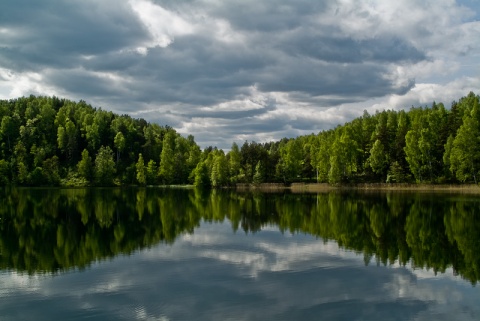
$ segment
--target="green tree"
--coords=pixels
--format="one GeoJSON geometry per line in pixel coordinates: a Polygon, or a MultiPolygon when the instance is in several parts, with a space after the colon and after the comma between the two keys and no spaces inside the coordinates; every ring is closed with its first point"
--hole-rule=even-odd
{"type": "Polygon", "coordinates": [[[398,113],[397,122],[397,129],[394,143],[393,148],[394,150],[393,155],[393,159],[390,160],[390,172],[396,171],[395,172],[399,175],[395,175],[396,182],[403,182],[407,178],[408,172],[408,164],[406,158],[405,150],[406,142],[406,135],[409,129],[407,113],[403,110],[398,113]],[[395,165],[395,171],[393,168],[395,165]]]}
{"type": "Polygon", "coordinates": [[[114,140],[114,144],[117,152],[116,153],[116,163],[118,164],[120,160],[121,153],[125,148],[126,141],[124,136],[122,132],[118,132],[115,137],[114,140]]]}
{"type": "Polygon", "coordinates": [[[290,181],[295,180],[299,178],[301,173],[303,157],[302,159],[302,148],[300,140],[298,139],[290,139],[284,146],[280,148],[280,153],[281,161],[283,166],[282,170],[286,181],[290,181]]]}
{"type": "Polygon", "coordinates": [[[316,150],[315,161],[316,159],[317,180],[320,182],[329,182],[329,175],[331,164],[330,158],[332,153],[332,149],[333,141],[335,137],[333,131],[328,131],[320,134],[317,139],[316,145],[318,146],[316,150]]]}
{"type": "Polygon", "coordinates": [[[346,126],[347,127],[340,128],[335,131],[335,138],[331,147],[330,168],[328,176],[329,183],[337,183],[344,179],[348,179],[352,173],[356,171],[356,155],[358,152],[356,140],[353,140],[350,127],[346,126]]]}
{"type": "Polygon", "coordinates": [[[43,176],[47,184],[56,186],[60,183],[59,166],[59,160],[57,156],[53,156],[53,157],[47,159],[43,161],[42,168],[43,172],[43,176]]]}
{"type": "Polygon", "coordinates": [[[175,138],[173,132],[168,132],[165,136],[163,140],[163,148],[160,156],[159,175],[160,181],[164,184],[172,184],[175,173],[174,154],[174,140],[175,138]]]}
{"type": "Polygon", "coordinates": [[[10,167],[9,163],[5,160],[4,159],[0,159],[0,185],[2,186],[9,185],[10,183],[11,178],[10,177],[10,167]]]}
{"type": "Polygon", "coordinates": [[[143,134],[145,142],[142,148],[145,159],[152,159],[156,162],[159,162],[160,158],[161,151],[162,145],[162,138],[164,134],[164,129],[157,124],[149,124],[143,128],[143,134]]]}
{"type": "Polygon", "coordinates": [[[92,160],[87,149],[84,149],[81,155],[81,159],[77,165],[77,169],[80,176],[86,180],[89,183],[92,179],[93,174],[94,170],[92,160]]]}
{"type": "Polygon", "coordinates": [[[197,165],[195,171],[195,178],[194,182],[195,186],[200,187],[206,187],[210,186],[210,180],[208,172],[208,168],[205,162],[204,161],[200,161],[197,165]]]}
{"type": "Polygon", "coordinates": [[[8,146],[8,149],[10,152],[12,143],[15,138],[15,123],[12,117],[8,116],[4,116],[2,119],[0,128],[0,132],[2,139],[6,138],[8,146]]]}
{"type": "MultiPolygon", "coordinates": [[[[301,175],[303,162],[302,143],[299,138],[295,139],[284,139],[280,142],[279,147],[279,158],[275,169],[276,177],[285,183],[288,183],[299,179],[301,175]]],[[[257,161],[252,168],[252,177],[255,173],[255,168],[259,161],[257,161]]]]}
{"type": "Polygon", "coordinates": [[[238,145],[234,142],[233,141],[230,152],[227,155],[228,160],[229,164],[229,170],[230,180],[232,183],[236,183],[238,181],[238,177],[240,173],[241,163],[241,156],[240,151],[238,145]]]}
{"type": "Polygon", "coordinates": [[[211,176],[210,182],[213,187],[219,187],[224,186],[228,184],[228,164],[225,155],[223,151],[216,151],[214,157],[212,165],[211,176]]]}
{"type": "Polygon", "coordinates": [[[42,162],[46,159],[46,152],[44,148],[43,147],[37,148],[37,146],[35,144],[31,147],[30,152],[30,153],[33,157],[33,164],[35,167],[38,166],[42,166],[42,162]]]}
{"type": "Polygon", "coordinates": [[[26,165],[25,165],[23,161],[19,161],[18,163],[17,161],[17,182],[21,184],[26,184],[28,181],[28,169],[26,165]]]}
{"type": "Polygon", "coordinates": [[[399,162],[395,161],[390,166],[387,176],[386,182],[389,183],[397,183],[404,182],[405,180],[405,176],[404,171],[399,162]]]}
{"type": "Polygon", "coordinates": [[[136,165],[136,176],[137,182],[141,185],[145,185],[146,183],[146,171],[142,154],[140,152],[139,156],[138,161],[136,165]]]}
{"type": "Polygon", "coordinates": [[[188,177],[190,173],[188,161],[190,148],[188,140],[183,137],[179,135],[176,135],[174,146],[174,167],[175,165],[174,173],[173,182],[177,184],[184,184],[188,181],[188,177]]]}
{"type": "Polygon", "coordinates": [[[478,165],[480,161],[480,126],[478,118],[479,117],[478,104],[475,104],[470,114],[465,114],[463,123],[459,129],[457,134],[453,142],[453,146],[451,150],[450,161],[450,169],[460,181],[464,182],[471,178],[477,184],[478,165]]]}
{"type": "Polygon", "coordinates": [[[410,170],[413,174],[416,180],[420,182],[422,181],[422,167],[421,152],[419,147],[418,142],[420,138],[418,131],[414,130],[409,130],[405,138],[405,142],[406,144],[404,149],[407,161],[409,165],[410,170]]]}
{"type": "Polygon", "coordinates": [[[330,184],[334,184],[339,183],[342,179],[342,166],[339,159],[339,156],[335,155],[330,158],[330,166],[328,174],[328,181],[330,184]]]}
{"type": "Polygon", "coordinates": [[[264,182],[265,173],[264,172],[264,167],[260,160],[256,165],[255,169],[255,173],[253,178],[253,182],[256,184],[259,184],[264,182]]]}
{"type": "Polygon", "coordinates": [[[187,169],[189,177],[188,178],[191,183],[194,180],[190,180],[190,176],[194,170],[199,161],[200,161],[201,153],[200,147],[196,144],[194,140],[194,136],[190,135],[187,137],[188,147],[188,157],[186,163],[187,161],[187,169]]]}
{"type": "Polygon", "coordinates": [[[446,145],[445,143],[444,150],[443,160],[444,166],[449,170],[447,171],[451,173],[450,166],[451,168],[451,154],[453,147],[454,138],[453,135],[450,135],[447,140],[446,145]]]}
{"type": "Polygon", "coordinates": [[[109,146],[105,147],[106,146],[101,146],[96,157],[95,162],[95,181],[97,185],[105,186],[106,185],[113,185],[114,175],[116,171],[115,162],[113,156],[113,152],[109,146]]]}
{"type": "Polygon", "coordinates": [[[152,185],[156,183],[157,173],[157,169],[156,162],[152,159],[148,162],[146,170],[146,178],[147,184],[152,185]]]}
{"type": "Polygon", "coordinates": [[[29,175],[27,164],[27,154],[26,149],[22,141],[18,141],[14,148],[15,162],[16,166],[14,165],[17,169],[16,182],[17,182],[21,184],[26,184],[28,180],[28,173],[29,175]]]}
{"type": "Polygon", "coordinates": [[[384,177],[388,162],[384,147],[380,140],[377,139],[374,144],[371,150],[370,151],[370,156],[368,159],[368,161],[373,171],[374,172],[381,175],[383,179],[384,177]]]}
{"type": "Polygon", "coordinates": [[[66,154],[67,160],[71,161],[75,159],[75,155],[77,151],[77,139],[76,135],[77,131],[74,123],[67,118],[65,123],[65,127],[59,126],[57,130],[57,141],[59,149],[66,154]]]}
{"type": "Polygon", "coordinates": [[[86,133],[85,135],[88,143],[88,147],[93,151],[96,151],[100,144],[101,136],[100,138],[99,128],[97,124],[95,123],[90,124],[92,125],[87,125],[86,128],[86,133]]]}

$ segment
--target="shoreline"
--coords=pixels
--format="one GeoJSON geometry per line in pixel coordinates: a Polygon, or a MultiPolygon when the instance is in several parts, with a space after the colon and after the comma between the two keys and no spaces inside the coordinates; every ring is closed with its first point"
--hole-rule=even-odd
{"type": "MultiPolygon", "coordinates": [[[[243,191],[278,192],[287,191],[294,193],[325,193],[333,191],[341,191],[386,192],[444,193],[469,194],[480,194],[480,185],[472,184],[423,184],[401,183],[373,183],[343,184],[331,185],[327,183],[294,183],[287,185],[280,183],[265,183],[257,184],[237,183],[236,185],[225,187],[220,187],[217,189],[230,189],[242,192],[243,191]]],[[[4,186],[1,188],[31,188],[35,189],[50,188],[66,189],[91,188],[95,189],[124,188],[156,188],[171,189],[195,189],[195,185],[148,185],[144,186],[132,185],[117,185],[115,186],[4,186]]]]}
{"type": "Polygon", "coordinates": [[[337,185],[331,185],[327,183],[293,183],[289,186],[279,183],[265,183],[257,185],[249,184],[236,184],[236,190],[248,190],[271,191],[271,192],[285,190],[289,190],[294,193],[299,193],[339,191],[374,191],[408,192],[432,192],[457,193],[480,194],[480,186],[473,184],[466,184],[462,185],[458,184],[422,184],[400,183],[394,183],[390,184],[384,183],[369,183],[337,185]]]}

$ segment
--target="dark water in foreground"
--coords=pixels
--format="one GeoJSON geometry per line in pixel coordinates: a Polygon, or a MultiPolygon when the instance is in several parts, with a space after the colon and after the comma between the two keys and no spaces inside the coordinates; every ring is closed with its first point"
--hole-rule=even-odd
{"type": "Polygon", "coordinates": [[[447,194],[366,193],[284,194],[237,193],[230,191],[203,192],[195,190],[152,189],[0,189],[0,320],[480,320],[480,293],[477,284],[480,274],[480,201],[479,197],[447,194]]]}

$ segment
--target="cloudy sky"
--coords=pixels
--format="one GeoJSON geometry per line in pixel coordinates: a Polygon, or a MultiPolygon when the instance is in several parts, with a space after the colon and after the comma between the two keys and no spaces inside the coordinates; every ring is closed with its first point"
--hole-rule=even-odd
{"type": "Polygon", "coordinates": [[[367,1],[345,0],[278,0],[274,1],[230,0],[86,0],[78,1],[56,0],[2,0],[0,4],[0,99],[9,99],[32,94],[57,96],[74,100],[82,99],[97,107],[171,126],[183,134],[192,134],[201,147],[212,145],[228,149],[234,140],[241,145],[245,140],[262,142],[316,132],[334,127],[362,114],[363,110],[400,109],[429,104],[434,100],[448,106],[470,91],[480,94],[480,0],[371,0],[367,1]]]}

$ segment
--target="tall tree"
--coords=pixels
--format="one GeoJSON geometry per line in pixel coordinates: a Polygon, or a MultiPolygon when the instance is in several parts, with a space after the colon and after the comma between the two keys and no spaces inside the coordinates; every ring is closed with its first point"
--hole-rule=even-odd
{"type": "Polygon", "coordinates": [[[157,169],[156,162],[152,159],[148,162],[146,170],[146,178],[147,184],[152,185],[156,183],[157,175],[157,169]]]}
{"type": "Polygon", "coordinates": [[[174,133],[169,131],[165,136],[163,140],[163,147],[160,158],[159,172],[159,176],[160,180],[163,184],[172,184],[175,173],[174,152],[174,139],[175,141],[174,133]]]}
{"type": "Polygon", "coordinates": [[[406,145],[404,149],[406,155],[406,159],[409,165],[410,170],[413,174],[417,182],[422,182],[422,167],[421,152],[418,143],[420,139],[420,135],[417,130],[413,130],[408,131],[405,139],[406,145]]]}
{"type": "Polygon", "coordinates": [[[77,165],[77,169],[80,176],[86,180],[89,183],[92,179],[94,170],[92,160],[87,149],[84,149],[81,155],[81,159],[77,165]]]}
{"type": "Polygon", "coordinates": [[[407,113],[403,110],[398,113],[397,122],[397,129],[393,144],[393,153],[392,158],[390,162],[389,174],[394,176],[396,182],[402,182],[407,176],[409,172],[408,168],[408,164],[406,160],[405,148],[406,144],[406,135],[409,129],[407,113]]]}
{"type": "Polygon", "coordinates": [[[0,132],[2,139],[6,139],[7,143],[8,150],[11,151],[12,145],[13,140],[14,142],[15,136],[15,123],[12,117],[8,116],[4,116],[2,119],[0,128],[0,132]]]}
{"type": "Polygon", "coordinates": [[[459,129],[457,134],[453,142],[453,146],[451,150],[450,161],[450,169],[460,181],[464,182],[472,178],[476,185],[477,183],[478,165],[480,162],[480,130],[478,101],[475,101],[474,105],[470,114],[466,114],[464,117],[463,123],[459,129]]]}
{"type": "Polygon", "coordinates": [[[114,140],[114,144],[117,152],[116,153],[116,161],[117,165],[119,163],[121,154],[125,148],[126,144],[126,141],[124,136],[122,132],[118,132],[115,137],[114,140]]]}
{"type": "Polygon", "coordinates": [[[43,161],[42,167],[43,177],[47,185],[55,186],[60,183],[59,166],[59,160],[57,156],[53,156],[53,157],[47,159],[43,161]]]}
{"type": "Polygon", "coordinates": [[[24,184],[28,183],[28,171],[27,152],[25,147],[21,140],[19,140],[15,146],[14,150],[15,160],[17,170],[16,177],[16,181],[20,184],[24,184]]]}
{"type": "Polygon", "coordinates": [[[298,139],[291,139],[284,145],[280,147],[280,155],[279,170],[283,175],[285,182],[290,182],[297,179],[301,173],[303,157],[302,156],[302,148],[300,140],[298,139]]]}
{"type": "Polygon", "coordinates": [[[387,164],[388,166],[387,154],[385,153],[385,149],[383,145],[379,139],[377,139],[374,144],[370,152],[370,156],[368,160],[369,163],[373,171],[374,172],[381,175],[382,179],[384,179],[386,174],[387,164]]]}
{"type": "Polygon", "coordinates": [[[210,180],[208,172],[208,168],[205,162],[204,161],[200,161],[197,165],[195,171],[195,178],[194,182],[195,186],[200,187],[206,187],[210,186],[210,180]]]}
{"type": "Polygon", "coordinates": [[[2,159],[0,159],[0,186],[5,186],[10,184],[11,182],[10,171],[10,165],[6,160],[2,159]]]}
{"type": "Polygon", "coordinates": [[[146,171],[143,157],[141,153],[140,152],[138,159],[138,161],[136,165],[136,176],[137,182],[141,185],[145,185],[146,183],[146,171]]]}
{"type": "Polygon", "coordinates": [[[255,169],[255,173],[253,178],[253,182],[256,184],[259,184],[264,182],[265,173],[264,171],[264,167],[261,161],[259,161],[256,166],[255,169]]]}
{"type": "Polygon", "coordinates": [[[57,140],[59,149],[64,152],[68,160],[70,161],[74,160],[77,152],[77,131],[74,123],[68,118],[65,123],[65,127],[59,125],[57,132],[57,140]]]}
{"type": "Polygon", "coordinates": [[[241,156],[240,151],[238,145],[234,142],[233,141],[231,148],[231,149],[227,155],[229,163],[229,168],[230,172],[229,173],[230,179],[232,183],[236,183],[238,181],[238,177],[240,173],[241,160],[241,156]]]}
{"type": "Polygon", "coordinates": [[[211,176],[210,180],[213,187],[219,187],[224,186],[228,184],[228,164],[224,152],[220,150],[221,151],[216,151],[214,157],[212,165],[211,176]]]}
{"type": "Polygon", "coordinates": [[[356,171],[356,155],[358,152],[357,143],[352,137],[350,132],[351,128],[347,126],[339,128],[335,131],[335,138],[331,147],[330,168],[329,175],[328,173],[330,183],[337,183],[344,179],[348,179],[352,173],[356,171]]]}
{"type": "Polygon", "coordinates": [[[95,162],[95,180],[97,185],[106,186],[113,184],[114,175],[116,171],[115,162],[113,156],[113,152],[109,146],[105,147],[101,146],[96,157],[95,162]]]}

